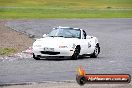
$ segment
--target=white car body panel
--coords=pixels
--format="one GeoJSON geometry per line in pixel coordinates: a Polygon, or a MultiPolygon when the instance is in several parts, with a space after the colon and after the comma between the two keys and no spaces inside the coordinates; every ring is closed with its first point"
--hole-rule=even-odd
{"type": "Polygon", "coordinates": [[[33,52],[36,56],[40,55],[38,56],[72,56],[74,52],[76,46],[79,45],[81,48],[79,55],[90,54],[92,54],[94,52],[96,44],[98,43],[98,39],[96,37],[88,36],[87,37],[89,38],[85,39],[82,37],[83,33],[82,35],[82,29],[79,30],[81,30],[81,39],[76,38],[72,38],[56,37],[49,37],[47,36],[46,38],[46,36],[43,38],[38,39],[34,42],[32,48],[33,46],[33,52]],[[41,51],[45,51],[44,50],[53,52],[59,52],[59,54],[42,54],[41,51]],[[64,47],[59,47],[62,46],[64,47]]]}

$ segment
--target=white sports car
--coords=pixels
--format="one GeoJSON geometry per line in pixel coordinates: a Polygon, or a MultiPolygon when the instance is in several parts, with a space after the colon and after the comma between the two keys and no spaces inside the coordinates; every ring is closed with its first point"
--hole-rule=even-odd
{"type": "Polygon", "coordinates": [[[66,27],[62,27],[58,26],[60,27],[54,28],[53,29],[49,34],[45,34],[44,33],[43,38],[38,39],[34,42],[32,48],[33,46],[33,58],[37,60],[39,60],[41,58],[53,59],[54,58],[58,59],[62,59],[66,57],[66,58],[69,57],[72,59],[78,59],[80,55],[81,56],[85,56],[85,55],[89,56],[93,58],[96,58],[100,52],[100,48],[99,43],[97,38],[92,36],[86,35],[86,32],[84,30],[77,28],[66,27]]]}

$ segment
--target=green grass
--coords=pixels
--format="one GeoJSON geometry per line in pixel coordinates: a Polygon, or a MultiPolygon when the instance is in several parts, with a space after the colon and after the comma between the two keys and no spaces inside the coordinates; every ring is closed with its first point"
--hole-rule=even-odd
{"type": "Polygon", "coordinates": [[[14,53],[16,50],[12,48],[0,48],[0,55],[8,55],[14,53]]]}
{"type": "Polygon", "coordinates": [[[43,18],[132,18],[132,0],[0,0],[0,18],[3,19],[22,19],[43,18]]]}

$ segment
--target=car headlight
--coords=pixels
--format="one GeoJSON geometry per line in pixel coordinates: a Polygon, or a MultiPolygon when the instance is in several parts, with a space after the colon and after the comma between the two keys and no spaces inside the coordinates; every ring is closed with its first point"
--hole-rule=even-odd
{"type": "Polygon", "coordinates": [[[32,47],[41,47],[41,45],[35,45],[32,47]]]}
{"type": "Polygon", "coordinates": [[[69,48],[66,46],[59,46],[59,48],[69,48]]]}

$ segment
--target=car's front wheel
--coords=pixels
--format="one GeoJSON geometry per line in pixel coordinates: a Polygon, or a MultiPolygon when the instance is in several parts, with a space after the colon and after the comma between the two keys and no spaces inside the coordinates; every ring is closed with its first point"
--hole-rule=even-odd
{"type": "Polygon", "coordinates": [[[77,46],[75,49],[74,54],[73,52],[72,58],[73,60],[77,60],[79,57],[80,50],[80,46],[77,46]]]}
{"type": "Polygon", "coordinates": [[[40,58],[36,56],[35,55],[33,52],[33,58],[36,60],[40,60],[40,58]]]}
{"type": "Polygon", "coordinates": [[[92,53],[90,57],[93,58],[97,58],[98,55],[100,51],[100,49],[99,45],[96,45],[95,48],[94,53],[93,51],[93,55],[92,53]]]}

